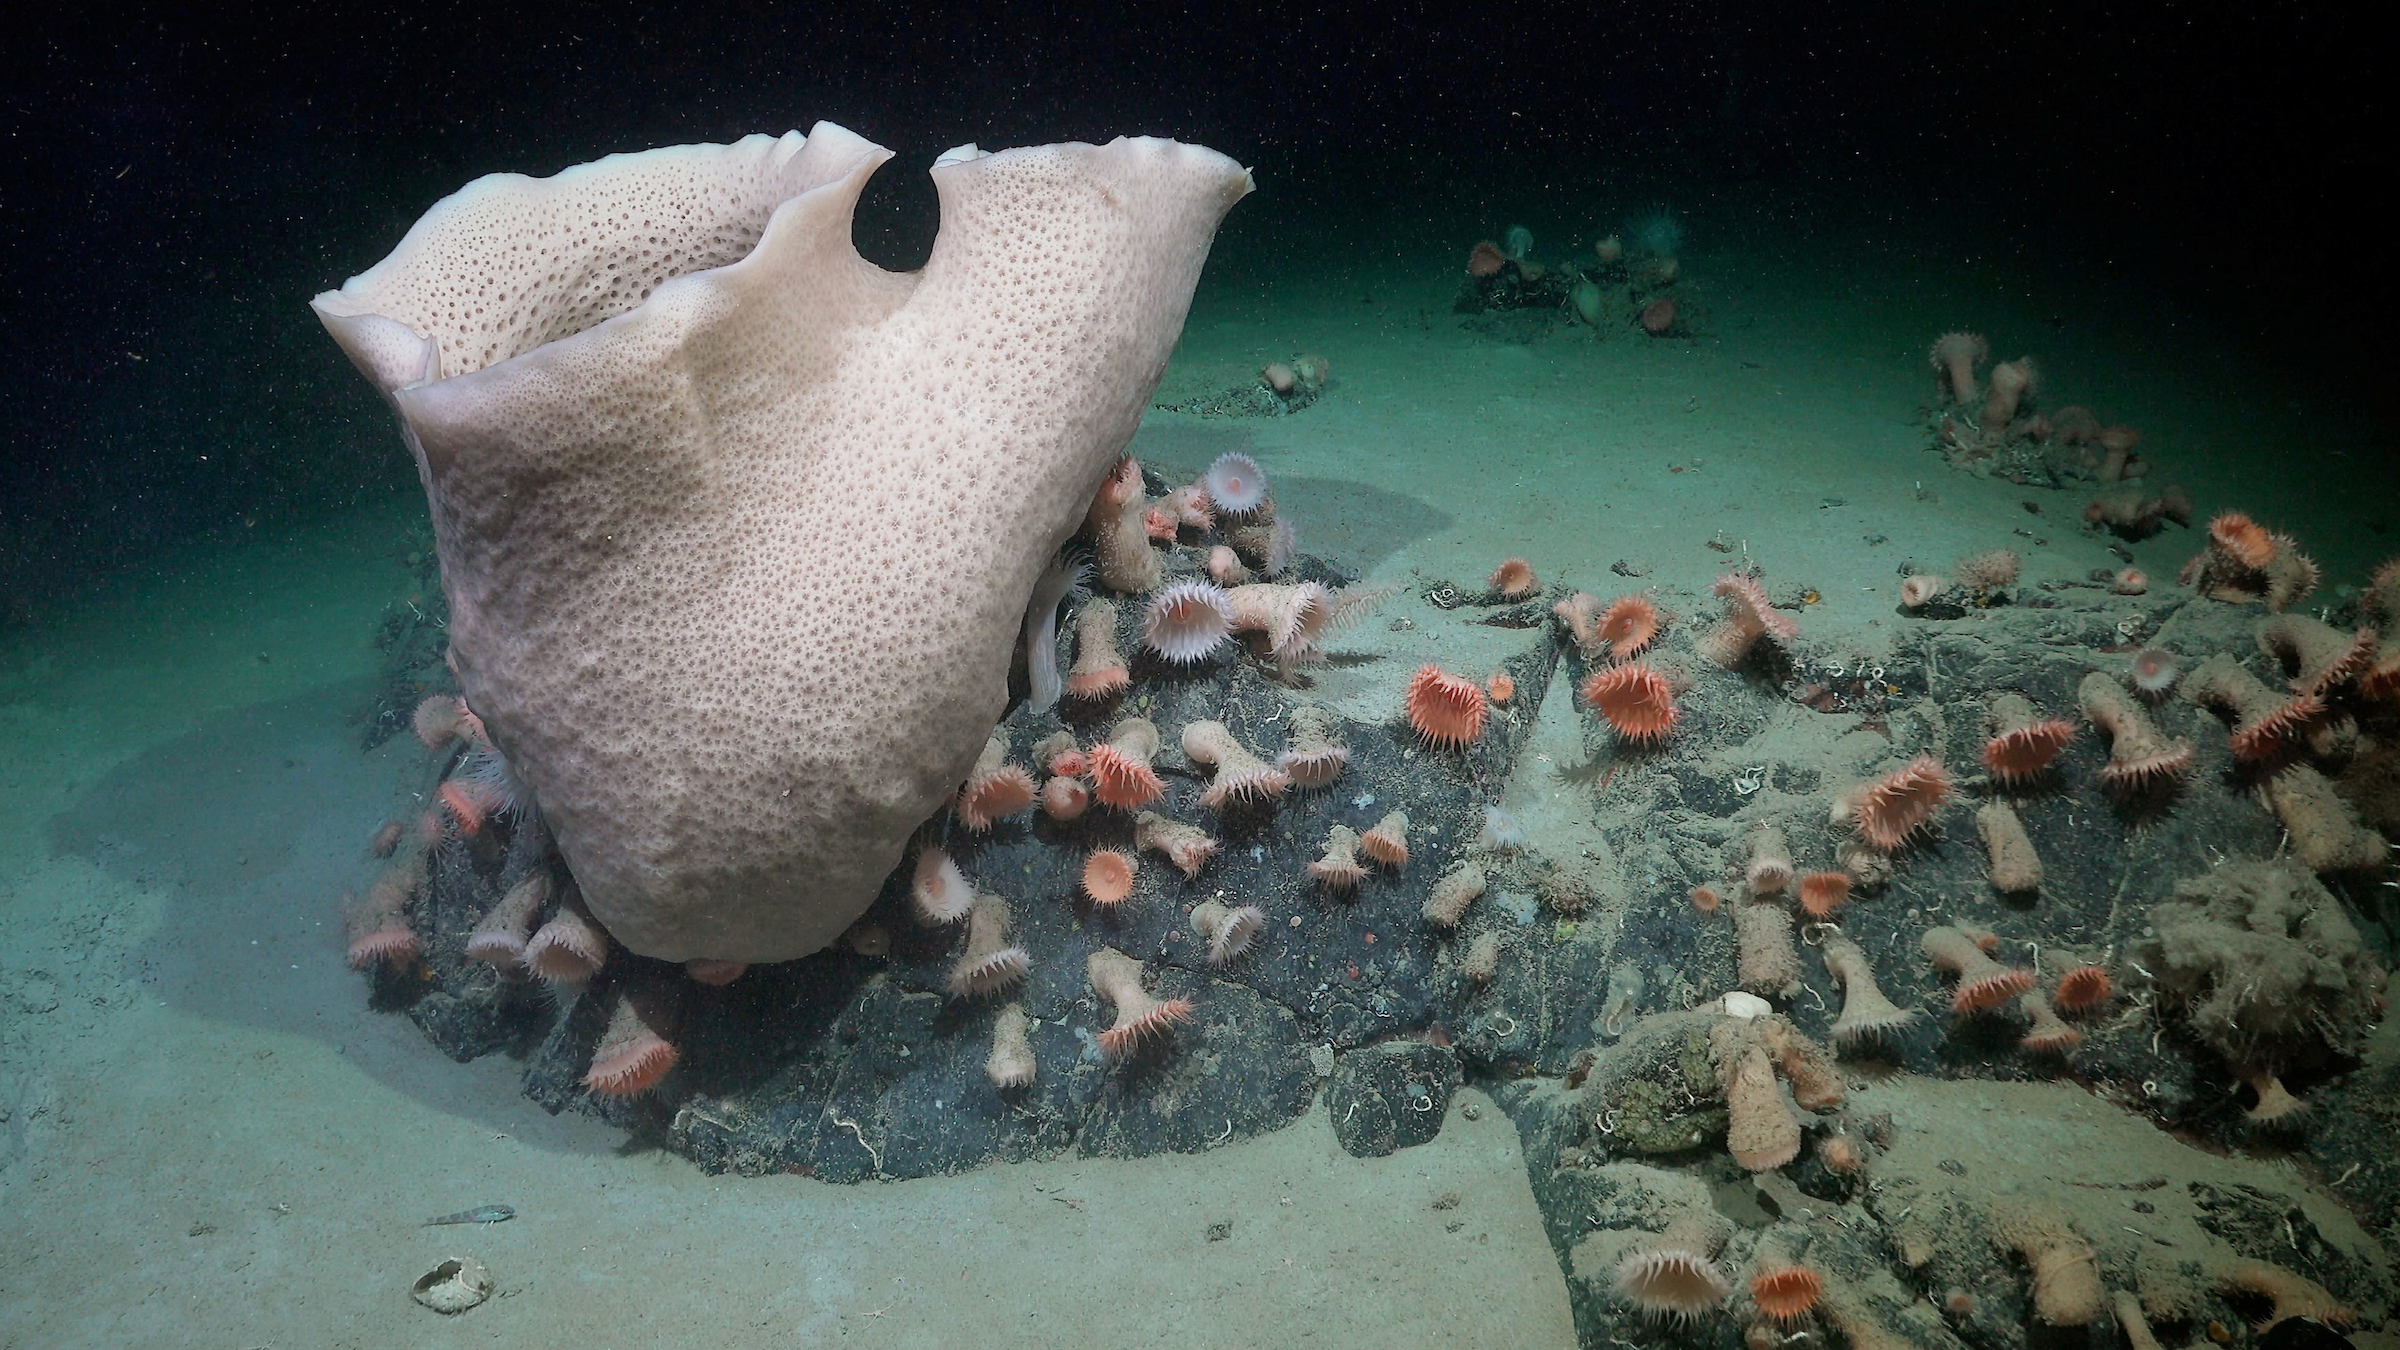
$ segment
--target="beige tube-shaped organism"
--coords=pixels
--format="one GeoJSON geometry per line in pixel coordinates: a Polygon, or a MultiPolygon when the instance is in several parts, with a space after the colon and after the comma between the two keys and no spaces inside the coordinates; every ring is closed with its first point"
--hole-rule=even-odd
{"type": "Polygon", "coordinates": [[[1844,1005],[1832,1028],[1836,1040],[1847,1046],[1899,1029],[1913,1019],[1916,1012],[1893,1005],[1876,983],[1869,960],[1856,942],[1839,932],[1827,933],[1820,947],[1826,966],[1845,991],[1844,1005]]]}
{"type": "Polygon", "coordinates": [[[1775,899],[1757,899],[1737,903],[1734,908],[1737,948],[1737,982],[1742,989],[1764,997],[1781,997],[1795,991],[1802,974],[1793,936],[1793,923],[1789,910],[1775,899]]]}
{"type": "Polygon", "coordinates": [[[992,1047],[985,1065],[987,1076],[997,1089],[1008,1090],[1024,1086],[1034,1081],[1037,1071],[1037,1063],[1030,1044],[1031,1021],[1024,1012],[1021,1004],[1012,1002],[1001,1009],[995,1020],[992,1047]]]}
{"type": "Polygon", "coordinates": [[[1486,874],[1480,865],[1471,860],[1457,863],[1436,882],[1422,910],[1423,917],[1437,928],[1456,928],[1473,902],[1484,894],[1487,884],[1486,874]]]}
{"type": "Polygon", "coordinates": [[[2021,893],[2035,891],[2041,886],[2044,875],[2040,858],[2020,818],[2006,802],[1995,799],[1982,804],[1976,811],[1975,820],[1989,857],[1989,879],[1995,889],[2005,893],[2021,893]]]}

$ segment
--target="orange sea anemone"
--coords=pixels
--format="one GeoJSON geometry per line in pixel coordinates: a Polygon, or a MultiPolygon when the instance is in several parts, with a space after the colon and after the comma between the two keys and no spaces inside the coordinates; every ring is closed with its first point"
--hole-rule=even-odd
{"type": "Polygon", "coordinates": [[[1677,304],[1672,298],[1661,298],[1644,307],[1639,316],[1639,324],[1648,335],[1655,337],[1666,336],[1673,330],[1677,316],[1677,304]]]}
{"type": "Polygon", "coordinates": [[[2138,567],[2127,567],[2114,574],[2107,585],[2111,593],[2128,596],[2145,594],[2149,585],[2146,573],[2138,567]]]}
{"type": "Polygon", "coordinates": [[[2031,989],[2035,977],[2030,970],[2000,966],[1968,933],[1950,926],[1936,926],[1921,936],[1920,946],[1933,965],[1959,977],[1952,1001],[1953,1012],[1964,1013],[2000,1007],[2031,989]]]}
{"type": "Polygon", "coordinates": [[[1810,917],[1822,920],[1828,917],[1846,901],[1850,892],[1852,880],[1848,873],[1836,870],[1809,873],[1800,879],[1799,890],[1801,907],[1810,917]]]}
{"type": "Polygon", "coordinates": [[[623,989],[583,1082],[585,1088],[603,1095],[625,1097],[640,1095],[654,1088],[677,1063],[680,1053],[665,1037],[673,1028],[676,1000],[663,989],[642,986],[623,989]]]}
{"type": "Polygon", "coordinates": [[[998,820],[1031,807],[1037,791],[1033,776],[1022,767],[1004,762],[1009,748],[1004,738],[991,737],[956,799],[953,812],[961,825],[976,833],[988,832],[998,820]]]}
{"type": "Polygon", "coordinates": [[[575,986],[591,978],[604,966],[608,952],[608,938],[583,903],[580,892],[570,884],[563,892],[553,916],[536,931],[526,945],[524,964],[546,983],[553,986],[575,986]]]}
{"type": "Polygon", "coordinates": [[[1797,623],[1774,609],[1757,580],[1738,572],[1721,575],[1711,587],[1713,593],[1727,601],[1723,619],[1696,644],[1705,656],[1720,666],[1731,669],[1741,666],[1757,640],[1765,636],[1780,644],[1788,644],[1797,636],[1797,623]]]}
{"type": "Polygon", "coordinates": [[[1136,810],[1164,796],[1164,786],[1149,763],[1159,750],[1160,740],[1156,726],[1143,718],[1128,718],[1119,723],[1106,743],[1093,747],[1087,754],[1087,769],[1095,797],[1104,805],[1123,810],[1136,810]]]}
{"type": "Polygon", "coordinates": [[[1137,866],[1134,858],[1121,850],[1103,849],[1094,852],[1088,857],[1082,873],[1082,886],[1087,896],[1104,908],[1112,907],[1125,901],[1132,893],[1137,866]]]}
{"type": "Polygon", "coordinates": [[[2225,511],[2213,518],[2208,525],[2210,544],[2215,550],[2253,570],[2264,569],[2274,556],[2275,546],[2270,533],[2243,512],[2225,511]]]}
{"type": "Polygon", "coordinates": [[[1439,667],[1428,663],[1417,670],[1404,695],[1407,715],[1416,732],[1437,747],[1463,748],[1474,743],[1482,731],[1487,711],[1486,693],[1470,680],[1444,673],[1439,667]]]}
{"type": "Polygon", "coordinates": [[[1061,775],[1048,779],[1042,786],[1040,801],[1044,814],[1055,820],[1066,821],[1077,819],[1088,809],[1091,799],[1090,790],[1078,778],[1061,775]]]}
{"type": "Polygon", "coordinates": [[[2074,725],[2062,719],[2044,719],[2005,730],[1989,738],[1982,752],[1983,763],[1994,778],[2004,784],[2015,785],[2028,781],[2053,762],[2075,733],[2074,725]]]}
{"type": "Polygon", "coordinates": [[[461,722],[467,711],[464,700],[454,695],[435,695],[420,701],[412,716],[412,730],[428,750],[440,749],[461,734],[461,722]]]}
{"type": "Polygon", "coordinates": [[[1115,1007],[1115,1023],[1096,1038],[1104,1051],[1112,1056],[1121,1056],[1146,1041],[1166,1033],[1174,1024],[1189,1021],[1195,1004],[1186,997],[1160,1001],[1141,986],[1142,963],[1112,948],[1102,947],[1087,958],[1087,977],[1093,989],[1115,1007]]]}
{"type": "Polygon", "coordinates": [[[1659,615],[1651,601],[1639,595],[1629,595],[1613,600],[1599,619],[1597,635],[1608,644],[1608,650],[1612,660],[1623,661],[1636,656],[1655,639],[1659,629],[1659,615]]]}
{"type": "Polygon", "coordinates": [[[1716,1242],[1700,1223],[1679,1222],[1653,1245],[1625,1256],[1615,1268],[1615,1283],[1620,1294],[1641,1311],[1687,1323],[1720,1306],[1731,1291],[1729,1285],[1713,1260],[1716,1242]]]}
{"type": "Polygon", "coordinates": [[[1510,600],[1520,600],[1539,590],[1539,582],[1529,562],[1521,557],[1510,557],[1501,562],[1488,579],[1489,588],[1510,600]]]}
{"type": "Polygon", "coordinates": [[[1715,888],[1704,885],[1690,887],[1689,898],[1695,910],[1704,915],[1717,913],[1721,904],[1721,896],[1715,888]]]}
{"type": "Polygon", "coordinates": [[[1989,346],[1981,336],[1962,332],[1951,332],[1941,335],[1931,349],[1931,359],[1935,371],[1944,378],[1945,387],[1953,402],[1963,405],[1973,403],[1976,392],[1975,367],[1989,357],[1989,346]]]}
{"type": "Polygon", "coordinates": [[[1947,580],[1938,574],[1926,573],[1917,573],[1904,578],[1900,592],[1902,606],[1911,610],[1921,608],[1940,596],[1947,587],[1947,580]]]}
{"type": "Polygon", "coordinates": [[[1485,689],[1493,704],[1504,706],[1510,702],[1515,692],[1514,678],[1504,671],[1495,671],[1487,680],[1485,689]]]}
{"type": "Polygon", "coordinates": [[[1673,688],[1664,675],[1645,663],[1636,662],[1599,671],[1586,680],[1580,691],[1583,701],[1601,713],[1621,738],[1640,744],[1654,743],[1670,733],[1681,716],[1673,701],[1673,688]]]}
{"type": "Polygon", "coordinates": [[[1930,755],[1919,755],[1898,769],[1857,789],[1851,803],[1854,809],[1856,832],[1865,843],[1886,853],[1895,850],[1940,808],[1950,795],[1952,781],[1939,761],[1930,755]]]}
{"type": "Polygon", "coordinates": [[[1309,872],[1329,890],[1339,892],[1353,891],[1367,875],[1367,868],[1357,860],[1356,854],[1362,841],[1360,836],[1346,825],[1336,824],[1329,829],[1324,856],[1308,865],[1309,872]]]}
{"type": "Polygon", "coordinates": [[[1379,864],[1397,869],[1405,869],[1410,857],[1408,842],[1409,817],[1402,811],[1392,811],[1360,837],[1358,851],[1379,864]]]}
{"type": "Polygon", "coordinates": [[[1486,240],[1473,245],[1466,269],[1469,276],[1480,280],[1489,279],[1498,275],[1506,261],[1506,256],[1497,243],[1486,240]]]}
{"type": "Polygon", "coordinates": [[[2184,740],[2166,738],[2109,675],[2094,670],[2085,676],[2078,689],[2078,702],[2085,717],[2111,737],[2111,759],[2099,771],[2103,784],[2112,789],[2134,791],[2173,782],[2188,772],[2194,759],[2194,748],[2184,740]]]}
{"type": "Polygon", "coordinates": [[[2107,1002],[2113,995],[2113,984],[2108,972],[2103,966],[2088,964],[2073,968],[2060,977],[2052,1002],[2062,1011],[2076,1012],[2095,1008],[2107,1002]]]}
{"type": "Polygon", "coordinates": [[[967,917],[974,901],[973,889],[953,860],[939,847],[926,847],[920,853],[911,884],[911,903],[920,921],[930,926],[943,926],[967,917]]]}
{"type": "Polygon", "coordinates": [[[1763,1270],[1753,1276],[1749,1284],[1752,1299],[1763,1314],[1782,1322],[1796,1321],[1814,1308],[1821,1293],[1821,1281],[1815,1272],[1801,1266],[1785,1265],[1763,1270]]]}

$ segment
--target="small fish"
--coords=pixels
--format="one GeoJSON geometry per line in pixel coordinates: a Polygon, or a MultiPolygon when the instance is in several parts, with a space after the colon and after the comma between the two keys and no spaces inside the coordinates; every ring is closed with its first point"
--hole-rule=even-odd
{"type": "Polygon", "coordinates": [[[514,1217],[516,1212],[511,1206],[503,1204],[489,1204],[428,1220],[423,1226],[432,1226],[474,1223],[479,1224],[490,1224],[505,1221],[514,1217]]]}

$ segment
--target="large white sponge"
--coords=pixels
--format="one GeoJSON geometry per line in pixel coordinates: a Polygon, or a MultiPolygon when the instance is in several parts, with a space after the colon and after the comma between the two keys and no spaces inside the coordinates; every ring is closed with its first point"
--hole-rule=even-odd
{"type": "Polygon", "coordinates": [[[665,959],[785,960],[823,948],[869,905],[913,830],[958,786],[1003,707],[1010,649],[1034,582],[1129,439],[1177,338],[1217,223],[1251,185],[1246,170],[1214,151],[1153,139],[948,154],[934,170],[943,226],[923,272],[887,274],[856,255],[851,216],[866,179],[890,153],[822,123],[809,133],[615,156],[538,181],[508,174],[479,180],[430,210],[387,260],[314,303],[329,330],[396,407],[428,488],[450,604],[452,651],[468,699],[536,796],[593,913],[631,950],[665,959]]]}

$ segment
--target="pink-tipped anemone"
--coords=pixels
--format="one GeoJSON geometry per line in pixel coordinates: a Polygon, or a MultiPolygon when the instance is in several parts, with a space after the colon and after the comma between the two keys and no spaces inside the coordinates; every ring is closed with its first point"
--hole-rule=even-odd
{"type": "Polygon", "coordinates": [[[1144,618],[1144,644],[1170,662],[1189,663],[1203,660],[1229,639],[1234,615],[1226,593],[1214,585],[1192,578],[1172,583],[1151,600],[1144,618]]]}

